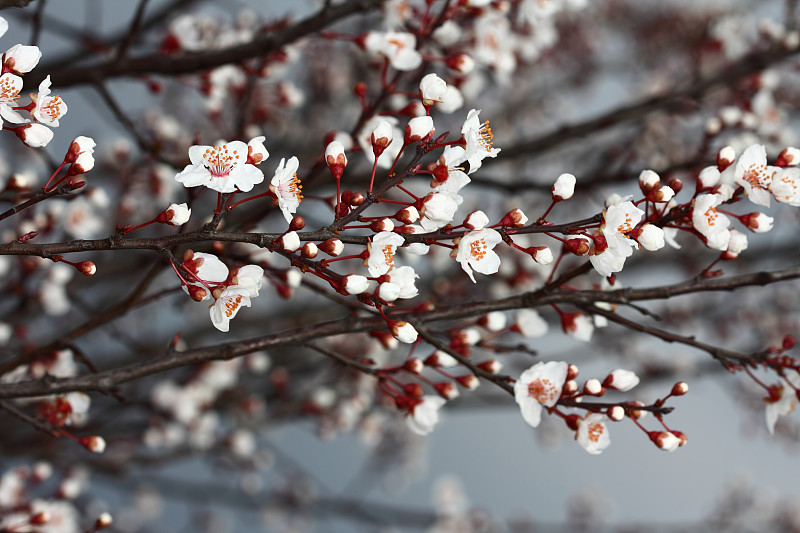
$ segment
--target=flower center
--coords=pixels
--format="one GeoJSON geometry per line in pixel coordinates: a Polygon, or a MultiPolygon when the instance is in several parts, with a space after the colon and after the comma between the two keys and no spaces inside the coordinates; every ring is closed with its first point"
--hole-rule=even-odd
{"type": "Polygon", "coordinates": [[[226,299],[224,303],[226,317],[230,318],[239,306],[243,297],[239,294],[237,297],[231,298],[226,299]]]}
{"type": "Polygon", "coordinates": [[[787,193],[782,196],[787,202],[791,200],[798,192],[798,186],[797,182],[791,179],[787,176],[782,176],[779,181],[783,184],[787,186],[787,193]]]}
{"type": "Polygon", "coordinates": [[[384,260],[385,264],[389,266],[390,270],[394,266],[393,259],[393,254],[392,245],[385,245],[382,249],[384,256],[384,260]]]}
{"type": "Polygon", "coordinates": [[[770,177],[767,173],[767,169],[766,165],[756,164],[754,163],[746,170],[742,178],[746,182],[753,186],[761,188],[768,188],[770,177]]]}
{"type": "Polygon", "coordinates": [[[704,215],[706,218],[707,223],[710,227],[715,225],[716,220],[718,216],[717,210],[713,206],[708,208],[704,215]]]}
{"type": "Polygon", "coordinates": [[[605,426],[601,423],[595,423],[590,425],[589,424],[588,433],[588,440],[594,443],[597,443],[604,432],[605,426]]]}
{"type": "Polygon", "coordinates": [[[406,47],[403,41],[399,39],[388,39],[388,44],[395,48],[397,53],[398,52],[406,47]]]}
{"type": "Polygon", "coordinates": [[[533,397],[538,401],[543,404],[557,400],[558,396],[558,390],[550,380],[546,378],[538,379],[529,384],[528,389],[529,396],[533,397]]]}
{"type": "Polygon", "coordinates": [[[477,261],[482,260],[485,256],[487,252],[488,247],[483,238],[470,242],[470,255],[477,261]]]}
{"type": "Polygon", "coordinates": [[[61,106],[63,102],[60,99],[59,95],[55,95],[54,97],[48,98],[47,103],[44,104],[41,109],[41,114],[45,116],[51,120],[54,120],[58,118],[62,115],[61,110],[61,106]]]}
{"type": "Polygon", "coordinates": [[[225,177],[229,175],[233,168],[239,164],[239,154],[230,152],[226,144],[221,146],[217,146],[207,149],[203,155],[203,158],[206,163],[206,167],[214,177],[225,177]]]}
{"type": "Polygon", "coordinates": [[[301,203],[303,198],[302,191],[302,186],[300,181],[297,177],[296,173],[294,173],[291,179],[280,184],[279,188],[282,196],[285,197],[290,197],[294,199],[299,203],[301,203]]]}
{"type": "Polygon", "coordinates": [[[478,131],[478,141],[481,146],[488,152],[492,151],[493,141],[493,134],[491,129],[489,120],[486,120],[480,127],[478,131]]]}
{"type": "Polygon", "coordinates": [[[625,234],[631,231],[633,229],[632,228],[631,224],[632,220],[629,214],[626,213],[625,217],[625,221],[617,227],[617,231],[621,233],[625,234]]]}
{"type": "Polygon", "coordinates": [[[6,103],[10,104],[15,103],[19,96],[19,90],[15,88],[12,77],[8,76],[0,82],[0,100],[6,103]]]}

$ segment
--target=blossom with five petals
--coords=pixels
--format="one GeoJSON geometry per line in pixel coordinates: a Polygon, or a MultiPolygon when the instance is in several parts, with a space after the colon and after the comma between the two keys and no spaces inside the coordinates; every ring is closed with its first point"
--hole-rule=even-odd
{"type": "Polygon", "coordinates": [[[567,362],[538,362],[522,373],[514,386],[515,399],[520,407],[522,416],[529,425],[536,428],[540,424],[543,407],[553,407],[558,401],[561,395],[563,387],[567,377],[568,367],[567,362]]]}
{"type": "Polygon", "coordinates": [[[473,270],[487,275],[495,273],[499,270],[500,258],[493,249],[495,245],[502,241],[502,237],[496,230],[488,228],[469,232],[459,240],[456,259],[473,282],[476,282],[472,272],[473,270]]]}
{"type": "Polygon", "coordinates": [[[480,110],[472,109],[462,127],[461,133],[465,142],[465,158],[469,162],[470,168],[468,173],[470,174],[477,170],[481,165],[484,158],[488,157],[495,158],[500,151],[500,148],[493,148],[493,134],[488,120],[482,123],[479,120],[479,116],[480,110]]]}
{"type": "Polygon", "coordinates": [[[578,429],[576,433],[576,440],[589,454],[599,454],[610,445],[610,438],[608,429],[605,422],[609,419],[605,414],[597,413],[590,413],[584,418],[578,420],[578,429]]]}
{"type": "Polygon", "coordinates": [[[783,416],[792,412],[798,403],[798,396],[796,390],[800,388],[800,373],[796,371],[788,370],[785,376],[787,383],[775,386],[776,393],[774,398],[771,396],[765,399],[766,404],[765,413],[766,423],[770,434],[774,434],[774,428],[779,416],[783,416]]]}
{"type": "Polygon", "coordinates": [[[215,301],[209,308],[212,324],[220,331],[225,332],[229,331],[229,323],[231,319],[235,317],[241,307],[250,307],[251,303],[250,296],[250,289],[234,285],[225,288],[215,301]]]}
{"type": "Polygon", "coordinates": [[[735,168],[734,181],[739,185],[743,187],[749,199],[755,204],[770,207],[770,196],[769,189],[774,177],[782,170],[778,167],[767,165],[766,151],[764,145],[752,145],[745,150],[738,160],[735,168]]]}
{"type": "Polygon", "coordinates": [[[293,216],[303,199],[302,191],[302,187],[296,173],[299,165],[298,158],[293,156],[287,161],[282,158],[271,181],[270,188],[275,194],[278,200],[278,204],[287,222],[291,222],[293,216]]]}
{"type": "Polygon", "coordinates": [[[35,108],[31,111],[31,115],[40,123],[53,127],[59,127],[59,118],[63,116],[67,111],[67,106],[58,95],[50,96],[50,89],[51,83],[49,75],[40,83],[37,95],[31,95],[32,99],[35,103],[35,108]]]}
{"type": "Polygon", "coordinates": [[[264,181],[264,174],[253,165],[246,163],[248,155],[248,147],[243,141],[234,141],[216,146],[197,145],[190,147],[188,152],[191,163],[185,167],[183,171],[176,175],[176,180],[187,187],[205,186],[221,193],[235,192],[237,189],[246,192],[251,190],[253,186],[264,181]]]}
{"type": "Polygon", "coordinates": [[[380,276],[385,274],[394,268],[394,256],[397,246],[402,245],[405,241],[403,237],[396,233],[390,232],[379,232],[368,245],[370,255],[367,260],[367,266],[371,276],[380,276]]]}
{"type": "Polygon", "coordinates": [[[17,104],[18,97],[23,85],[22,77],[9,73],[5,73],[0,78],[0,116],[3,120],[18,124],[26,121],[18,112],[13,109],[17,104]]]}
{"type": "Polygon", "coordinates": [[[727,249],[730,238],[730,232],[728,229],[730,225],[730,220],[725,215],[718,213],[716,207],[723,202],[723,198],[716,194],[700,194],[693,200],[692,219],[694,228],[705,238],[707,246],[713,249],[724,251],[727,249]]]}

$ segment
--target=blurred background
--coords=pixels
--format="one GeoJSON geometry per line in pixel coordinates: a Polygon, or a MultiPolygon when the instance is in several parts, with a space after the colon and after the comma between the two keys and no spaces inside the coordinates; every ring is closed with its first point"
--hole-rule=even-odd
{"type": "MultiPolygon", "coordinates": [[[[797,488],[799,427],[796,413],[779,419],[774,436],[766,432],[764,390],[690,347],[661,342],[615,325],[597,328],[589,344],[562,334],[557,313],[542,309],[550,332],[533,340],[509,332],[495,339],[508,353],[477,345],[471,357],[496,357],[511,378],[541,359],[578,364],[583,380],[621,367],[637,372],[643,383],[624,398],[650,402],[664,396],[680,379],[689,383],[689,395],[670,400],[669,426],[688,435],[688,443],[673,453],[662,452],[629,420],[609,425],[613,444],[600,455],[588,455],[558,417],[546,417],[536,430],[525,424],[513,399],[489,382],[448,402],[434,431],[424,438],[409,431],[397,410],[378,394],[374,381],[304,347],[287,347],[156,375],[124,385],[117,398],[96,394],[79,434],[100,434],[109,444],[105,454],[94,456],[66,439],[54,439],[1,411],[0,505],[6,518],[23,498],[63,502],[61,521],[29,529],[3,521],[7,531],[89,532],[97,514],[108,510],[115,520],[108,530],[124,532],[377,531],[800,531],[800,495],[797,488]]],[[[406,118],[401,111],[413,100],[421,75],[434,70],[460,91],[464,104],[433,112],[437,132],[458,131],[470,108],[490,120],[500,154],[471,176],[459,214],[481,208],[494,219],[518,206],[533,220],[548,208],[551,184],[564,171],[578,178],[576,198],[557,207],[550,219],[558,224],[598,214],[609,194],[639,195],[636,179],[643,169],[656,169],[664,183],[681,179],[687,202],[699,170],[715,163],[719,148],[766,144],[770,160],[797,141],[798,14],[796,1],[524,0],[449,4],[457,21],[420,46],[432,58],[469,54],[476,68],[464,75],[436,60],[398,78],[398,94],[377,101],[380,112],[406,118]]],[[[270,158],[262,169],[268,177],[281,157],[299,157],[306,198],[300,210],[310,229],[328,224],[333,183],[318,162],[331,132],[357,132],[361,107],[352,86],[363,80],[369,99],[379,94],[382,64],[351,39],[364,32],[414,29],[425,2],[365,2],[351,14],[276,51],[232,64],[169,74],[156,61],[126,75],[127,58],[193,59],[268,36],[322,9],[319,2],[42,0],[0,12],[10,24],[3,45],[38,43],[43,59],[24,79],[26,95],[47,75],[69,108],[48,147],[32,151],[11,134],[0,137],[3,211],[17,203],[21,191],[42,186],[78,134],[95,138],[97,163],[81,196],[47,202],[1,223],[3,243],[35,229],[41,242],[105,238],[120,224],[137,224],[154,217],[171,202],[190,202],[195,230],[210,217],[217,195],[180,187],[173,177],[187,164],[188,146],[265,135],[270,158]],[[143,14],[137,34],[128,33],[139,9],[143,14]],[[114,56],[130,34],[124,57],[114,56]],[[120,74],[108,66],[119,58],[120,74]]],[[[275,258],[253,247],[230,245],[223,250],[228,259],[264,265],[266,294],[238,316],[227,336],[210,327],[206,308],[181,294],[168,265],[146,250],[81,254],[98,265],[97,277],[79,279],[35,258],[4,257],[0,318],[9,329],[1,361],[44,346],[40,359],[50,373],[78,371],[86,357],[102,370],[161,356],[180,330],[179,349],[196,348],[346,318],[350,312],[275,258]],[[112,321],[63,341],[62,334],[111,312],[139,282],[150,299],[112,321]]],[[[756,352],[799,330],[800,284],[787,283],[643,303],[662,328],[742,352],[756,352]]],[[[474,286],[447,254],[438,249],[424,259],[402,254],[400,260],[418,269],[420,291],[441,306],[511,295],[540,287],[550,270],[506,257],[496,281],[481,275],[474,286]]],[[[633,257],[617,279],[622,287],[660,286],[694,277],[718,256],[697,240],[681,235],[681,248],[633,257]]],[[[797,209],[773,203],[774,231],[754,236],[739,260],[718,265],[729,275],[797,265],[797,209]]],[[[286,224],[275,208],[252,201],[226,219],[224,230],[282,231],[286,224]]],[[[372,358],[381,365],[402,364],[408,350],[385,350],[373,337],[356,335],[328,338],[327,347],[372,358]]],[[[371,167],[355,147],[345,177],[346,188],[365,188],[371,167]]],[[[476,327],[476,317],[436,325],[441,333],[476,327]]],[[[575,284],[586,289],[603,281],[594,273],[575,284]]],[[[533,236],[520,245],[554,245],[552,240],[533,236]]],[[[194,251],[223,253],[207,242],[194,251]]],[[[172,228],[153,227],[149,235],[167,235],[172,228]]],[[[651,417],[641,420],[648,429],[659,429],[651,417]]],[[[427,181],[408,185],[424,193],[427,181]]],[[[509,327],[517,312],[504,312],[509,327]]],[[[627,315],[654,324],[651,316],[627,315]]],[[[776,377],[756,372],[770,384],[776,377]]]]}

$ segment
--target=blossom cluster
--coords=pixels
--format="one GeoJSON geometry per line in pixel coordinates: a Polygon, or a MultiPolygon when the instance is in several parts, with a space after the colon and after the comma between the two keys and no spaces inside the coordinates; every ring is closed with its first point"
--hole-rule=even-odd
{"type": "MultiPolygon", "coordinates": [[[[15,126],[5,126],[4,129],[11,129],[25,144],[36,148],[45,146],[53,139],[53,133],[50,128],[59,126],[59,119],[67,113],[67,104],[57,95],[51,95],[51,81],[49,75],[40,83],[37,94],[31,94],[31,102],[25,106],[20,106],[18,102],[23,85],[22,75],[31,71],[37,66],[42,54],[37,46],[17,44],[7,50],[2,57],[2,72],[0,76],[0,124],[10,123],[15,126]],[[28,117],[22,116],[21,111],[27,112],[28,117]]],[[[0,38],[8,31],[8,22],[0,16],[0,38]]]]}

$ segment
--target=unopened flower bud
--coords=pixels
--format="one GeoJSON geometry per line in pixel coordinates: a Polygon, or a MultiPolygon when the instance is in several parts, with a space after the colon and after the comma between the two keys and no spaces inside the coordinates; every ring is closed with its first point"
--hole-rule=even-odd
{"type": "Polygon", "coordinates": [[[414,398],[422,398],[424,391],[419,383],[410,383],[402,386],[404,393],[408,396],[414,398]]]}
{"type": "Polygon", "coordinates": [[[350,274],[341,279],[341,286],[345,292],[352,295],[360,294],[366,291],[369,286],[369,280],[364,276],[354,274],[350,274]]]}
{"type": "Polygon", "coordinates": [[[98,530],[104,529],[108,527],[113,523],[113,519],[111,514],[107,512],[103,512],[105,513],[100,514],[97,519],[95,523],[95,529],[98,530]]]}
{"type": "Polygon", "coordinates": [[[344,151],[344,145],[338,141],[331,141],[326,148],[325,156],[326,162],[333,177],[338,180],[340,179],[348,163],[346,155],[344,151]]]}
{"type": "Polygon", "coordinates": [[[199,302],[205,300],[208,296],[208,292],[205,288],[192,285],[188,285],[187,289],[191,298],[195,301],[199,302]]]}
{"type": "Polygon", "coordinates": [[[562,389],[562,395],[566,396],[570,396],[574,394],[578,391],[578,383],[573,379],[568,379],[565,383],[562,389]]]}
{"type": "Polygon", "coordinates": [[[643,170],[640,174],[638,179],[640,188],[645,195],[649,194],[652,191],[657,188],[660,184],[660,178],[657,173],[652,170],[643,170]]]}
{"type": "Polygon", "coordinates": [[[301,244],[298,234],[294,231],[290,231],[279,238],[279,243],[283,250],[287,252],[293,252],[300,248],[301,244]]]}
{"type": "Polygon", "coordinates": [[[680,396],[685,395],[688,391],[688,384],[682,381],[674,384],[671,393],[672,396],[680,396]]]}
{"type": "Polygon", "coordinates": [[[400,287],[398,284],[389,282],[390,283],[380,283],[377,293],[378,297],[385,302],[392,302],[398,299],[400,295],[400,287]]]}
{"type": "Polygon", "coordinates": [[[390,330],[395,338],[401,342],[410,344],[416,342],[418,335],[418,333],[412,325],[404,321],[389,321],[390,330]]]}
{"type": "Polygon", "coordinates": [[[617,405],[609,408],[606,413],[609,418],[613,421],[619,421],[623,419],[625,415],[625,411],[623,407],[617,405]]]}
{"type": "Polygon", "coordinates": [[[364,197],[362,193],[355,192],[348,190],[342,192],[341,199],[343,203],[356,207],[362,204],[364,200],[364,197]]]}
{"type": "Polygon", "coordinates": [[[432,117],[426,115],[411,118],[405,130],[404,143],[409,144],[416,142],[429,136],[432,136],[435,130],[432,117]]]}
{"type": "Polygon", "coordinates": [[[68,149],[68,153],[73,155],[73,159],[68,160],[73,162],[75,157],[79,154],[85,152],[93,152],[96,145],[95,141],[92,138],[83,136],[77,136],[73,141],[68,149]]]}
{"type": "Polygon", "coordinates": [[[464,221],[464,225],[467,229],[472,230],[479,230],[485,228],[489,221],[488,217],[482,210],[478,210],[469,214],[464,221]]]}
{"type": "Polygon", "coordinates": [[[735,151],[732,146],[726,146],[719,151],[717,158],[717,167],[720,172],[724,171],[727,168],[735,161],[736,155],[735,151]]]}
{"type": "Polygon", "coordinates": [[[660,186],[653,191],[652,197],[656,202],[661,203],[665,203],[670,201],[675,195],[675,191],[669,186],[660,186]]]}
{"type": "Polygon", "coordinates": [[[77,264],[78,270],[83,274],[87,276],[93,276],[96,272],[96,265],[91,261],[83,261],[78,263],[77,264]]]}
{"type": "Polygon", "coordinates": [[[340,255],[344,249],[344,245],[340,239],[336,238],[332,238],[323,242],[319,245],[319,249],[325,253],[331,256],[335,257],[340,255]]]}
{"type": "Polygon", "coordinates": [[[247,163],[255,165],[259,165],[269,157],[269,154],[264,145],[265,136],[256,136],[248,142],[248,152],[247,163]]]}
{"type": "Polygon", "coordinates": [[[477,364],[478,367],[489,373],[494,374],[498,374],[502,370],[503,366],[500,362],[494,359],[491,359],[477,364]]]}
{"type": "Polygon", "coordinates": [[[93,169],[95,162],[92,152],[87,151],[78,155],[76,159],[69,168],[68,175],[77,175],[86,173],[93,169]]]}
{"type": "Polygon", "coordinates": [[[666,431],[652,431],[648,433],[648,435],[652,442],[659,448],[665,451],[672,452],[681,444],[681,439],[680,439],[671,433],[666,431]]]}
{"type": "Polygon", "coordinates": [[[422,371],[424,367],[424,363],[420,359],[416,358],[411,358],[404,363],[403,368],[409,372],[416,374],[418,374],[422,371]]]}
{"type": "Polygon", "coordinates": [[[626,392],[636,387],[640,381],[639,377],[633,372],[622,369],[616,369],[610,373],[603,382],[603,386],[624,392],[626,392]]]}
{"type": "Polygon", "coordinates": [[[567,200],[573,196],[576,182],[576,179],[574,175],[568,173],[564,173],[559,176],[552,187],[552,195],[553,201],[557,202],[567,200]]]}
{"type": "Polygon", "coordinates": [[[800,162],[800,149],[792,147],[787,147],[780,153],[774,165],[780,167],[784,167],[797,166],[800,162]]]}
{"type": "Polygon", "coordinates": [[[458,383],[462,386],[469,390],[474,390],[478,388],[480,384],[480,382],[477,377],[472,374],[466,374],[468,375],[459,376],[455,378],[458,383]]]}
{"type": "Polygon", "coordinates": [[[528,217],[521,210],[517,208],[512,210],[505,215],[500,221],[500,225],[504,226],[513,227],[522,227],[528,222],[528,217]]]}
{"type": "Polygon", "coordinates": [[[190,219],[191,211],[186,203],[178,204],[173,203],[164,211],[165,217],[165,222],[173,226],[179,226],[185,224],[190,219]]]}
{"type": "Polygon", "coordinates": [[[636,419],[640,419],[645,417],[649,413],[646,410],[636,409],[636,407],[644,406],[644,403],[640,401],[634,401],[629,403],[626,407],[626,414],[631,418],[636,419]]]}
{"type": "Polygon", "coordinates": [[[643,248],[649,251],[657,251],[665,246],[665,238],[663,229],[647,222],[647,224],[630,232],[630,236],[642,245],[643,248]]]}
{"type": "Polygon", "coordinates": [[[376,232],[391,232],[395,228],[394,224],[390,218],[383,218],[373,222],[369,228],[376,232]]]}
{"type": "Polygon", "coordinates": [[[762,233],[770,231],[773,226],[774,218],[759,212],[755,212],[742,216],[740,219],[744,225],[754,233],[762,233]]]}
{"type": "Polygon", "coordinates": [[[475,62],[471,56],[462,53],[446,58],[445,62],[447,66],[454,70],[461,75],[467,75],[474,70],[475,62]]]}
{"type": "Polygon", "coordinates": [[[393,138],[393,130],[391,124],[381,119],[372,131],[370,137],[374,155],[377,159],[392,142],[393,138]]]}
{"type": "Polygon", "coordinates": [[[527,248],[527,253],[539,264],[546,266],[552,263],[554,259],[552,252],[549,247],[543,246],[527,248]]]}
{"type": "Polygon", "coordinates": [[[715,186],[719,183],[721,176],[720,170],[715,166],[708,166],[699,173],[697,180],[699,189],[701,190],[713,188],[715,186]]]}
{"type": "Polygon", "coordinates": [[[568,251],[575,255],[579,256],[584,255],[589,252],[590,246],[590,241],[584,238],[574,238],[566,240],[565,245],[568,251]]]}
{"type": "Polygon", "coordinates": [[[395,214],[394,218],[404,224],[412,224],[419,219],[419,212],[415,206],[409,206],[402,209],[395,214]]]}
{"type": "Polygon", "coordinates": [[[436,102],[440,102],[447,89],[447,85],[445,81],[432,72],[423,77],[419,86],[419,93],[423,104],[426,108],[431,106],[436,102]]]}
{"type": "Polygon", "coordinates": [[[604,394],[604,389],[599,380],[593,378],[586,381],[583,389],[585,393],[594,396],[598,396],[604,394]]]}
{"type": "Polygon", "coordinates": [[[295,231],[302,230],[305,226],[305,219],[301,216],[294,216],[290,222],[289,227],[289,231],[295,231]]]}
{"type": "Polygon", "coordinates": [[[44,147],[51,141],[54,135],[52,130],[43,125],[36,123],[34,123],[12,128],[17,137],[27,145],[34,148],[44,147]]]}
{"type": "Polygon", "coordinates": [[[439,395],[446,399],[451,400],[459,396],[459,392],[456,386],[454,386],[452,382],[440,382],[433,385],[435,389],[439,395]]]}
{"type": "Polygon", "coordinates": [[[101,454],[105,451],[106,446],[106,442],[102,437],[98,436],[85,436],[78,439],[80,444],[84,446],[88,450],[94,453],[101,454]]]}
{"type": "Polygon", "coordinates": [[[579,369],[576,365],[572,364],[569,364],[568,366],[566,379],[570,380],[573,379],[577,378],[579,374],[579,369]]]}
{"type": "Polygon", "coordinates": [[[305,258],[311,259],[315,258],[318,254],[319,250],[316,244],[312,242],[306,242],[303,246],[301,250],[301,256],[305,258]]]}

